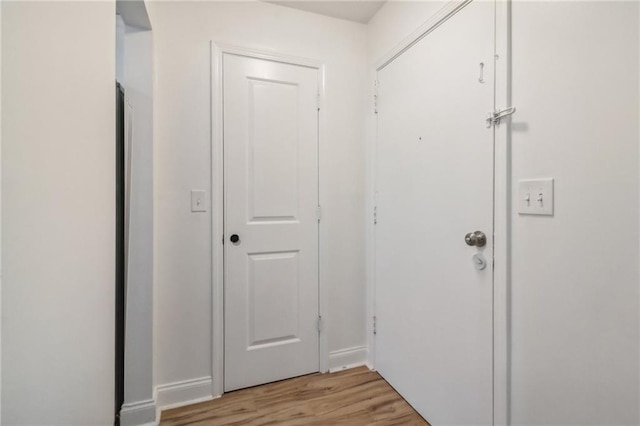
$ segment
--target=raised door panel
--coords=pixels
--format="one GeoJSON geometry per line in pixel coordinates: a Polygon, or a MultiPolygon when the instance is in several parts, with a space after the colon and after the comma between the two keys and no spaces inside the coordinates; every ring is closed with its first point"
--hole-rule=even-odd
{"type": "Polygon", "coordinates": [[[253,350],[278,345],[300,342],[299,327],[299,282],[298,252],[293,252],[258,254],[249,255],[250,268],[249,273],[249,290],[247,295],[248,329],[247,350],[253,350]]]}
{"type": "Polygon", "coordinates": [[[271,81],[267,80],[249,79],[250,118],[249,153],[249,217],[250,221],[296,220],[298,215],[299,193],[299,155],[298,151],[299,129],[299,100],[300,93],[298,85],[292,82],[271,81]]]}

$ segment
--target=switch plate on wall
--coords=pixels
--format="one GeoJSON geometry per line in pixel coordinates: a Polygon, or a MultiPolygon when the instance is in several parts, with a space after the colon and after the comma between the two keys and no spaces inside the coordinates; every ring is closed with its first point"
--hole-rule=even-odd
{"type": "Polygon", "coordinates": [[[191,212],[207,212],[207,204],[206,191],[202,190],[191,190],[191,212]]]}
{"type": "Polygon", "coordinates": [[[554,193],[553,189],[554,183],[554,179],[550,178],[543,179],[519,180],[518,207],[518,213],[522,215],[546,215],[553,216],[554,202],[554,193]]]}

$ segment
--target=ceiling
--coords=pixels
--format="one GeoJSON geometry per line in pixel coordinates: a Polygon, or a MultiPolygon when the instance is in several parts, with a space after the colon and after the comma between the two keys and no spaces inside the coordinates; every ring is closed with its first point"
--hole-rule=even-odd
{"type": "Polygon", "coordinates": [[[369,21],[383,5],[386,0],[379,1],[375,0],[341,1],[334,1],[330,0],[326,1],[302,0],[290,1],[263,0],[271,3],[323,15],[362,23],[368,23],[369,21]]]}
{"type": "Polygon", "coordinates": [[[151,24],[147,12],[144,0],[116,0],[116,14],[121,16],[125,24],[132,27],[145,30],[151,30],[151,24]]]}

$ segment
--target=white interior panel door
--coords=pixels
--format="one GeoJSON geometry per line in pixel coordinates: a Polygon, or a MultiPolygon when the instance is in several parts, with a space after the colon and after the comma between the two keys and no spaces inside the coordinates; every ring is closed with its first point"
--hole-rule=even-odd
{"type": "Polygon", "coordinates": [[[492,350],[493,168],[493,129],[487,128],[485,119],[494,107],[494,3],[473,1],[379,72],[376,253],[376,369],[433,425],[488,425],[492,423],[492,350]],[[488,239],[484,247],[466,245],[465,234],[475,231],[483,231],[488,239]],[[487,262],[484,269],[477,268],[483,259],[487,262]]]}
{"type": "Polygon", "coordinates": [[[318,92],[318,69],[247,57],[225,54],[223,58],[225,183],[224,285],[225,297],[225,392],[318,371],[319,367],[318,300],[318,223],[317,216],[318,194],[318,113],[316,100],[318,92]]]}

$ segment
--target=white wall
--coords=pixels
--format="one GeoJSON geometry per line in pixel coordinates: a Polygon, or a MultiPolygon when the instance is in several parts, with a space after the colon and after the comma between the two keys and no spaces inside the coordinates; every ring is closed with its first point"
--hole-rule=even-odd
{"type": "Polygon", "coordinates": [[[106,1],[65,3],[49,2],[3,2],[2,11],[2,245],[3,283],[2,296],[2,425],[107,425],[113,422],[114,377],[115,187],[115,3],[106,1]]]}
{"type": "Polygon", "coordinates": [[[125,89],[125,108],[131,107],[132,113],[128,118],[132,124],[132,132],[130,164],[130,189],[128,209],[129,215],[126,306],[124,404],[121,418],[123,426],[149,423],[155,421],[155,407],[153,403],[153,330],[154,248],[153,121],[153,32],[126,26],[123,43],[123,82],[125,89]]]}
{"type": "Polygon", "coordinates": [[[546,2],[542,3],[516,2],[513,7],[513,101],[517,108],[512,135],[513,180],[541,177],[555,177],[555,217],[539,218],[513,215],[512,332],[512,419],[514,424],[638,424],[638,304],[639,262],[638,149],[639,85],[638,2],[546,2]]]}
{"type": "MultiPolygon", "coordinates": [[[[0,424],[2,417],[2,341],[2,268],[2,245],[0,242],[0,424]]],[[[2,187],[1,183],[2,169],[2,128],[2,115],[1,111],[2,101],[1,103],[2,95],[2,80],[0,77],[0,241],[1,243],[2,216],[1,212],[2,198],[2,187]]],[[[0,71],[2,68],[2,2],[0,2],[0,71]]]]}
{"type": "Polygon", "coordinates": [[[365,339],[364,312],[364,176],[363,97],[366,81],[366,33],[364,25],[333,19],[261,2],[151,2],[148,6],[155,37],[157,80],[156,126],[157,172],[156,190],[157,198],[157,357],[156,384],[164,385],[178,382],[197,392],[174,397],[180,400],[210,395],[211,357],[211,212],[191,214],[189,192],[193,189],[210,189],[210,41],[268,50],[320,60],[326,64],[326,101],[322,112],[326,126],[322,129],[320,147],[320,191],[323,208],[321,247],[321,278],[329,296],[329,350],[334,351],[357,347],[363,361],[365,339]]]}
{"type": "Polygon", "coordinates": [[[124,71],[125,59],[124,55],[125,53],[125,39],[126,25],[121,15],[116,15],[116,77],[117,81],[123,84],[125,77],[125,69],[124,71]]]}
{"type": "Polygon", "coordinates": [[[449,2],[445,0],[439,1],[388,1],[378,13],[372,18],[367,27],[368,45],[367,43],[368,58],[370,65],[379,60],[408,37],[441,8],[449,2]]]}
{"type": "MultiPolygon", "coordinates": [[[[639,372],[638,334],[639,236],[639,156],[639,15],[637,2],[515,2],[513,6],[513,105],[517,107],[512,134],[512,180],[543,177],[556,178],[556,213],[553,218],[512,215],[511,340],[511,417],[514,425],[607,424],[638,424],[639,372]]],[[[372,64],[436,12],[442,3],[391,2],[386,4],[369,24],[369,59],[372,64]]],[[[517,199],[517,188],[513,186],[513,198],[517,199]]]]}

